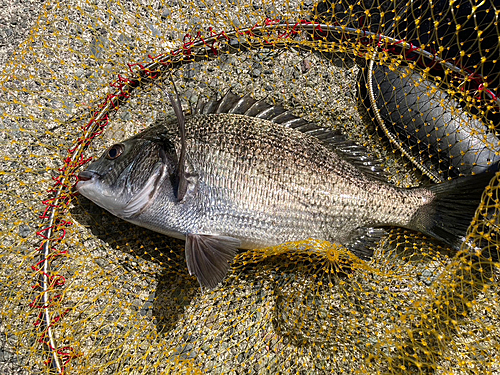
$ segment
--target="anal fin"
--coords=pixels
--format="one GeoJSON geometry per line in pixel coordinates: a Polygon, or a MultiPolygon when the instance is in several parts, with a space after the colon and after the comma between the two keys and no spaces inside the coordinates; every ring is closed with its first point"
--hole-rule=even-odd
{"type": "Polygon", "coordinates": [[[238,248],[241,244],[239,240],[231,237],[224,236],[197,234],[188,234],[186,237],[185,251],[187,264],[190,275],[196,276],[202,288],[212,289],[221,281],[224,279],[238,248]]]}
{"type": "Polygon", "coordinates": [[[345,244],[346,248],[354,254],[361,259],[365,260],[369,260],[372,258],[375,247],[388,232],[382,228],[373,228],[359,228],[356,232],[352,237],[351,241],[345,244]]]}

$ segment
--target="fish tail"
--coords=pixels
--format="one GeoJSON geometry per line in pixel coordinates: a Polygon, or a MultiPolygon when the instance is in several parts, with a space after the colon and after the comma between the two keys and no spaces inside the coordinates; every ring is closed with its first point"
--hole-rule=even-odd
{"type": "Polygon", "coordinates": [[[419,208],[412,218],[410,224],[410,229],[415,229],[425,234],[433,237],[449,245],[458,251],[465,239],[467,231],[475,215],[475,213],[481,201],[485,188],[493,177],[494,173],[489,172],[476,175],[459,178],[434,185],[429,188],[435,195],[431,202],[419,208]]]}

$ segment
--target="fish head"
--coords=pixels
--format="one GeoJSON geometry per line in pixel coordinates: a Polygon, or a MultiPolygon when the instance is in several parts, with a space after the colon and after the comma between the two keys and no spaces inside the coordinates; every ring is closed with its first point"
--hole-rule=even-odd
{"type": "Polygon", "coordinates": [[[158,188],[162,185],[162,193],[168,193],[163,190],[172,188],[172,197],[174,196],[173,187],[169,180],[162,184],[165,178],[174,175],[177,162],[174,145],[171,141],[167,129],[162,126],[156,126],[120,143],[113,144],[102,154],[100,158],[90,163],[87,168],[78,174],[79,180],[75,187],[79,193],[116,216],[125,219],[130,219],[140,214],[151,202],[158,188]]]}

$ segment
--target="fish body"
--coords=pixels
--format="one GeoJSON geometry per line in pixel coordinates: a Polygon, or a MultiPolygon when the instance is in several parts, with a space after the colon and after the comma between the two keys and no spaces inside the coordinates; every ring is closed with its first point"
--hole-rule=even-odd
{"type": "MultiPolygon", "coordinates": [[[[359,146],[350,145],[336,135],[285,113],[276,107],[258,108],[257,117],[248,114],[260,103],[245,97],[239,100],[234,98],[225,113],[212,113],[223,108],[223,102],[206,113],[202,110],[185,120],[185,140],[176,134],[175,123],[156,126],[113,146],[81,173],[77,188],[80,193],[117,216],[132,223],[177,238],[186,239],[186,257],[190,273],[196,275],[203,287],[214,287],[224,276],[237,248],[251,249],[312,238],[350,245],[369,228],[396,226],[422,231],[457,247],[464,237],[485,183],[468,180],[447,184],[452,197],[444,187],[404,189],[393,186],[376,173],[371,160],[361,153],[359,146]],[[455,207],[461,200],[453,195],[464,188],[475,197],[464,199],[465,217],[451,225],[440,220],[449,220],[447,206],[452,216],[456,214],[455,207]],[[183,148],[185,153],[183,172],[186,183],[181,197],[177,178],[179,157],[183,148]],[[273,112],[274,120],[262,119],[273,112]],[[278,118],[285,119],[283,124],[276,123],[278,118]]],[[[368,258],[370,253],[361,249],[356,255],[368,258]]]]}
{"type": "MultiPolygon", "coordinates": [[[[408,226],[412,216],[421,205],[432,198],[432,193],[424,189],[404,190],[368,177],[325,147],[313,137],[285,127],[278,127],[272,122],[242,115],[228,114],[211,114],[192,117],[186,122],[187,146],[186,150],[188,170],[191,175],[190,190],[182,202],[175,202],[168,174],[163,175],[161,184],[153,197],[154,201],[145,211],[122,218],[156,231],[177,237],[187,233],[204,233],[235,237],[241,241],[241,248],[249,249],[257,247],[270,246],[311,237],[337,242],[347,242],[356,228],[386,225],[408,226]]],[[[162,133],[162,127],[152,130],[162,133]]]]}

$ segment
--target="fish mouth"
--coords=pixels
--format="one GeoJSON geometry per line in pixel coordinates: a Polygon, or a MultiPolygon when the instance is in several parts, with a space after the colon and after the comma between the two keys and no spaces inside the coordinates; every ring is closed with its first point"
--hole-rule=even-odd
{"type": "Polygon", "coordinates": [[[82,187],[88,184],[93,182],[93,180],[97,177],[99,177],[99,174],[97,172],[86,170],[87,171],[83,171],[78,174],[78,181],[75,187],[78,190],[82,187]]]}
{"type": "Polygon", "coordinates": [[[90,171],[83,171],[79,173],[78,176],[79,181],[86,181],[91,180],[95,175],[96,177],[97,173],[90,171]]]}

